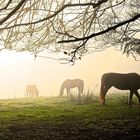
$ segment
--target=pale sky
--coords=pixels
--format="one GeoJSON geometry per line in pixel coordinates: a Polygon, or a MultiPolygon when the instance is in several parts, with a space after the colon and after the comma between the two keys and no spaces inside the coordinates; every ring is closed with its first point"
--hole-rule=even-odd
{"type": "Polygon", "coordinates": [[[134,58],[130,57],[129,58],[124,55],[119,51],[116,51],[112,49],[109,49],[102,52],[99,52],[84,56],[81,60],[76,62],[76,64],[72,66],[68,64],[61,64],[57,61],[49,59],[43,58],[37,58],[35,61],[33,56],[28,53],[9,51],[4,51],[0,52],[0,81],[1,85],[0,92],[0,99],[5,98],[15,98],[15,95],[18,99],[20,97],[24,97],[25,89],[27,84],[36,84],[40,92],[40,96],[51,96],[58,95],[61,83],[66,79],[70,79],[79,78],[84,80],[85,84],[85,90],[90,89],[88,90],[93,90],[96,85],[98,85],[95,92],[99,93],[100,78],[103,73],[108,72],[122,72],[120,73],[136,72],[140,74],[140,61],[135,61],[134,58]]]}

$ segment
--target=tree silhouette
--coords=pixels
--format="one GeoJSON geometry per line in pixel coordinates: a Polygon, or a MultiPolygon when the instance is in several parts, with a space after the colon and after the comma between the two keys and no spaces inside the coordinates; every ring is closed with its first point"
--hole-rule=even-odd
{"type": "Polygon", "coordinates": [[[42,52],[48,52],[51,54],[57,54],[52,56],[62,58],[58,60],[70,61],[74,62],[75,60],[80,59],[84,55],[88,53],[92,53],[96,51],[101,51],[108,47],[114,47],[121,50],[128,55],[131,54],[135,57],[140,54],[140,0],[74,0],[10,0],[1,0],[0,5],[0,37],[1,49],[7,49],[19,51],[28,51],[36,56],[42,52]]]}

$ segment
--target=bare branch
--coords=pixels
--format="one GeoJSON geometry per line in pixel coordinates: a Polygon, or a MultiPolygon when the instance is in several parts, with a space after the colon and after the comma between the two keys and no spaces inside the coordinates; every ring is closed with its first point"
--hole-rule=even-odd
{"type": "MultiPolygon", "coordinates": [[[[75,7],[79,6],[77,7],[82,6],[93,6],[91,7],[95,8],[108,1],[109,0],[101,0],[99,1],[97,2],[99,3],[85,3],[71,4],[66,4],[63,6],[53,14],[47,17],[34,22],[23,23],[19,24],[15,24],[15,25],[3,28],[0,28],[0,30],[10,29],[11,28],[19,26],[25,26],[33,24],[37,24],[41,22],[43,22],[50,19],[54,17],[64,10],[65,9],[69,7],[75,7]]],[[[0,20],[0,25],[3,23],[15,13],[22,5],[26,0],[22,0],[12,12],[6,17],[1,21],[0,20]]]]}
{"type": "Polygon", "coordinates": [[[13,15],[17,12],[20,8],[27,0],[21,0],[21,2],[13,9],[15,10],[13,10],[4,18],[0,21],[0,25],[1,25],[5,22],[13,15]]]}
{"type": "Polygon", "coordinates": [[[114,30],[122,26],[131,22],[133,22],[138,19],[140,18],[140,14],[138,14],[132,18],[125,21],[121,22],[117,24],[102,31],[95,33],[92,34],[86,37],[73,39],[74,40],[66,40],[58,41],[58,43],[64,43],[75,42],[88,39],[101,35],[106,33],[112,30],[114,30]]]}
{"type": "Polygon", "coordinates": [[[5,7],[1,8],[0,11],[5,10],[3,9],[7,9],[10,4],[11,2],[12,4],[12,0],[9,0],[5,7]]]}

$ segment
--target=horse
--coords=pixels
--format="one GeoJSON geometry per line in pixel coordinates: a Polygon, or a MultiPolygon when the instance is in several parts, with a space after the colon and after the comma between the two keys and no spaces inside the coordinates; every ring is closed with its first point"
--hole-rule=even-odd
{"type": "Polygon", "coordinates": [[[119,73],[115,73],[111,72],[113,73],[106,73],[102,75],[101,79],[100,96],[100,100],[101,104],[105,105],[105,98],[106,94],[111,87],[114,87],[120,90],[129,90],[130,92],[130,94],[128,103],[131,107],[131,101],[134,93],[137,97],[140,105],[140,96],[138,92],[138,89],[140,89],[140,75],[136,73],[125,73],[127,74],[119,73]]]}
{"type": "Polygon", "coordinates": [[[39,96],[39,92],[36,85],[35,84],[33,85],[27,85],[26,88],[27,97],[38,97],[39,96]]]}
{"type": "Polygon", "coordinates": [[[33,91],[34,96],[38,97],[39,96],[39,92],[37,87],[34,83],[34,85],[32,85],[33,91]]]}
{"type": "Polygon", "coordinates": [[[67,97],[70,93],[70,89],[75,88],[77,87],[79,92],[79,96],[80,98],[80,94],[83,93],[84,85],[84,81],[80,79],[69,79],[65,80],[62,84],[60,89],[60,93],[59,96],[63,96],[64,92],[64,89],[66,89],[67,93],[67,97]]]}

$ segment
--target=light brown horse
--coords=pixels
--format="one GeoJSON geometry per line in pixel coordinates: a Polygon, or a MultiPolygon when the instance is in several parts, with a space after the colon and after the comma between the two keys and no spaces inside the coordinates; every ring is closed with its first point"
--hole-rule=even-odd
{"type": "Polygon", "coordinates": [[[77,87],[79,92],[79,97],[82,92],[83,94],[84,85],[84,81],[80,79],[76,79],[70,80],[72,79],[68,79],[66,80],[62,83],[60,90],[60,92],[59,96],[63,96],[64,92],[64,89],[66,89],[67,93],[67,97],[70,93],[70,89],[75,88],[77,87]]]}
{"type": "Polygon", "coordinates": [[[130,95],[128,103],[130,104],[128,105],[131,105],[131,101],[134,93],[136,95],[139,101],[140,104],[140,96],[137,90],[140,89],[140,75],[136,73],[129,73],[125,74],[117,73],[106,73],[102,75],[101,80],[100,94],[100,98],[101,104],[105,104],[105,98],[106,94],[111,87],[114,87],[121,90],[128,90],[130,91],[130,95]]]}
{"type": "Polygon", "coordinates": [[[39,96],[39,92],[36,85],[35,84],[33,85],[27,85],[26,88],[27,97],[38,97],[39,96]]]}

